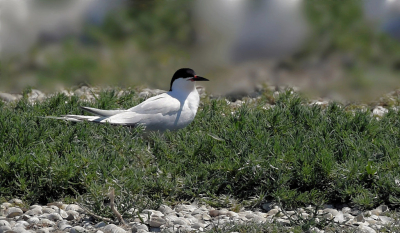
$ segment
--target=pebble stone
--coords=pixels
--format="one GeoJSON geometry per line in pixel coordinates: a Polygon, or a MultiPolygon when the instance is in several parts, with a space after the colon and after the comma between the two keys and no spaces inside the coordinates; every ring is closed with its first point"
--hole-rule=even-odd
{"type": "Polygon", "coordinates": [[[75,226],[71,228],[70,233],[81,233],[86,232],[85,228],[84,228],[80,226],[75,226]]]}
{"type": "Polygon", "coordinates": [[[32,217],[26,221],[30,224],[35,224],[39,223],[40,219],[39,221],[39,218],[35,217],[32,217]]]}
{"type": "Polygon", "coordinates": [[[83,212],[82,208],[79,206],[75,204],[69,204],[71,205],[67,205],[65,209],[67,211],[75,211],[81,213],[83,212]]]}
{"type": "Polygon", "coordinates": [[[114,224],[110,224],[104,227],[104,233],[126,233],[126,232],[123,228],[119,227],[114,224]]]}
{"type": "Polygon", "coordinates": [[[50,232],[49,228],[45,227],[40,229],[39,229],[35,232],[40,233],[49,233],[50,232]]]}
{"type": "Polygon", "coordinates": [[[68,210],[67,212],[66,210],[67,216],[65,219],[68,220],[74,220],[78,219],[79,215],[80,214],[76,211],[72,210],[68,210]]]}
{"type": "Polygon", "coordinates": [[[213,209],[209,211],[209,215],[212,217],[215,217],[219,215],[219,211],[214,209],[213,209]]]}
{"type": "Polygon", "coordinates": [[[60,214],[56,213],[52,213],[48,215],[47,214],[47,218],[50,220],[55,221],[63,220],[63,219],[60,214]]]}
{"type": "Polygon", "coordinates": [[[11,230],[11,227],[9,226],[0,226],[0,232],[5,232],[11,230]]]}
{"type": "Polygon", "coordinates": [[[46,207],[45,207],[43,208],[42,209],[42,213],[47,213],[48,214],[53,213],[56,211],[54,209],[46,207]]]}
{"type": "Polygon", "coordinates": [[[100,228],[106,226],[107,224],[103,222],[101,222],[97,223],[94,227],[96,228],[100,228]]]}
{"type": "Polygon", "coordinates": [[[27,233],[28,231],[23,227],[18,226],[14,226],[12,229],[12,232],[17,233],[27,233]]]}
{"type": "Polygon", "coordinates": [[[157,216],[153,216],[150,218],[149,225],[152,227],[159,227],[167,222],[166,221],[166,220],[161,217],[157,216]]]}
{"type": "Polygon", "coordinates": [[[372,114],[376,116],[380,116],[381,117],[388,112],[388,109],[385,108],[381,106],[376,106],[378,107],[374,108],[372,114]]]}
{"type": "Polygon", "coordinates": [[[173,209],[165,205],[161,205],[158,210],[159,211],[164,214],[166,214],[174,212],[175,211],[171,210],[173,209]]]}
{"type": "Polygon", "coordinates": [[[148,231],[143,229],[139,229],[138,228],[137,233],[147,233],[148,231]]]}
{"type": "Polygon", "coordinates": [[[15,205],[19,205],[23,204],[22,200],[18,199],[19,198],[15,198],[13,199],[12,199],[8,202],[10,203],[14,203],[15,205]]]}
{"type": "Polygon", "coordinates": [[[0,226],[6,226],[10,227],[10,223],[8,221],[4,220],[0,220],[0,226]]]}
{"type": "Polygon", "coordinates": [[[9,208],[8,208],[6,212],[6,216],[7,218],[11,218],[22,215],[23,213],[23,212],[20,208],[16,207],[11,207],[9,208]]]}
{"type": "Polygon", "coordinates": [[[148,232],[149,230],[149,229],[146,225],[142,224],[138,225],[133,225],[131,231],[133,232],[131,233],[136,233],[141,231],[148,232]]]}
{"type": "Polygon", "coordinates": [[[25,212],[25,215],[33,216],[37,215],[41,215],[43,213],[41,208],[33,208],[35,209],[31,209],[25,212]]]}
{"type": "Polygon", "coordinates": [[[19,100],[21,97],[22,99],[22,95],[18,95],[20,94],[16,95],[7,93],[0,92],[0,100],[2,100],[6,102],[11,102],[19,100]]]}

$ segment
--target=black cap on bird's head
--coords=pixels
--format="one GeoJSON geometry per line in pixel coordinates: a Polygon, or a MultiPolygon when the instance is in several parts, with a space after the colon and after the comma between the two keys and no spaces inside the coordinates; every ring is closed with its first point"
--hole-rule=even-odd
{"type": "Polygon", "coordinates": [[[171,81],[170,87],[170,91],[172,91],[172,86],[174,81],[177,79],[181,78],[188,79],[188,81],[210,81],[207,79],[202,77],[195,74],[194,70],[193,70],[189,68],[182,68],[178,70],[177,70],[174,74],[171,81]]]}

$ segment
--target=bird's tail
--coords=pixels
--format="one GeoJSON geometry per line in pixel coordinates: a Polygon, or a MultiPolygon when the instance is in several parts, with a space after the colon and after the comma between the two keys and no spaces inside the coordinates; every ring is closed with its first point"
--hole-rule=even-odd
{"type": "Polygon", "coordinates": [[[64,120],[75,122],[78,122],[87,121],[100,123],[101,121],[101,120],[105,119],[105,117],[93,116],[75,115],[64,115],[60,117],[47,116],[43,118],[55,119],[64,120]]]}
{"type": "Polygon", "coordinates": [[[74,115],[64,115],[59,117],[49,116],[43,118],[57,119],[71,121],[75,122],[88,121],[93,122],[102,123],[101,121],[109,117],[119,113],[125,112],[127,110],[104,110],[88,107],[81,107],[82,109],[95,115],[97,116],[74,115]]]}

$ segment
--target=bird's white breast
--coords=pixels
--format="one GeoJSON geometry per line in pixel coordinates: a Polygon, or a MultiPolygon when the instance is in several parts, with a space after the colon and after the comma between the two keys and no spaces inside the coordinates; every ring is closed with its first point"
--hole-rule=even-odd
{"type": "Polygon", "coordinates": [[[196,115],[199,104],[200,99],[196,89],[188,94],[182,93],[168,93],[164,100],[166,105],[170,105],[168,107],[171,111],[155,114],[150,114],[146,116],[143,116],[140,122],[142,124],[147,128],[145,129],[151,131],[156,130],[160,131],[171,130],[177,130],[185,127],[191,123],[194,119],[196,115]]]}

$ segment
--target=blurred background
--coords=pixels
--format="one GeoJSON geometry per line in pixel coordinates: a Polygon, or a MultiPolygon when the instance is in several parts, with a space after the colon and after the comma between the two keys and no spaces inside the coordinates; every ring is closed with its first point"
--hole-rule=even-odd
{"type": "Polygon", "coordinates": [[[260,85],[279,86],[295,86],[315,96],[361,101],[369,100],[400,87],[400,0],[343,0],[339,1],[293,0],[71,0],[67,1],[45,0],[0,0],[0,92],[19,93],[28,86],[47,92],[82,86],[119,86],[124,88],[135,85],[167,90],[173,73],[179,68],[191,67],[199,74],[213,81],[204,84],[208,92],[217,95],[249,95],[260,89],[260,85]]]}

